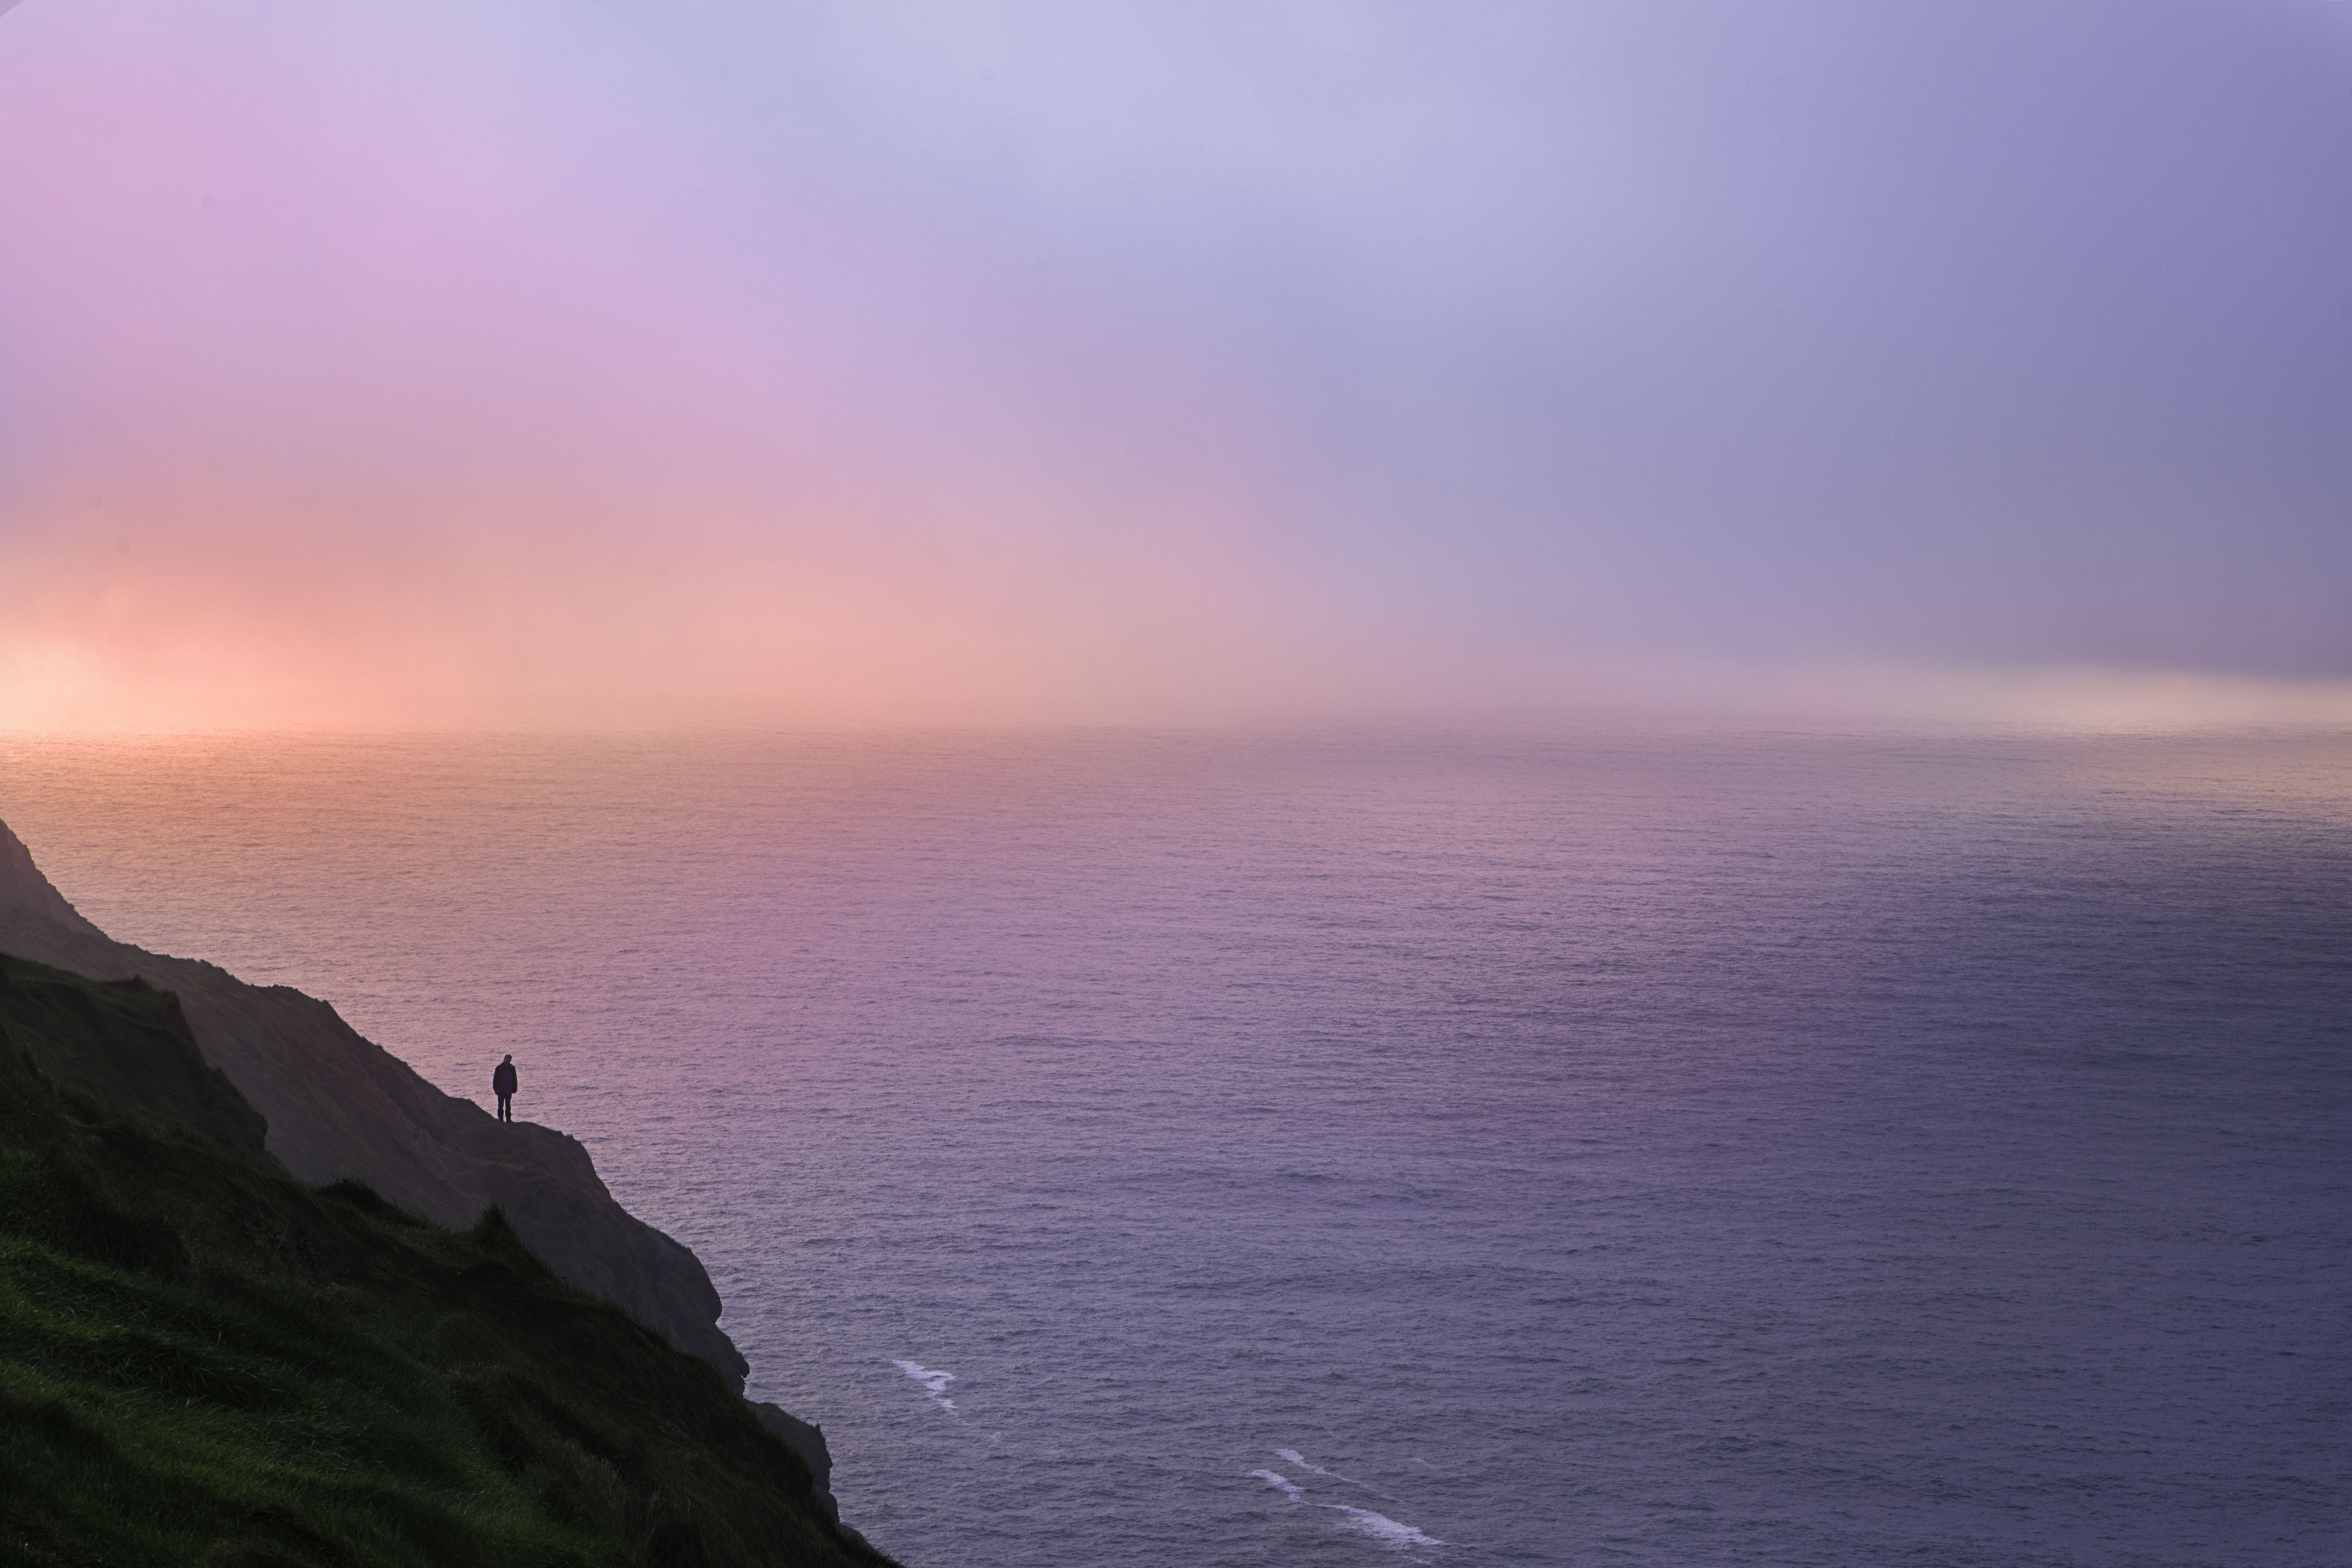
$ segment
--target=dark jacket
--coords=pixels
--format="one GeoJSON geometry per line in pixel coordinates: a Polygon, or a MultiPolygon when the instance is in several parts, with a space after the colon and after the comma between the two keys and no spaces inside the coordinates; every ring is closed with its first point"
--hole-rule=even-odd
{"type": "Polygon", "coordinates": [[[501,1063],[493,1072],[492,1086],[494,1093],[502,1096],[510,1096],[516,1092],[518,1085],[518,1073],[512,1063],[501,1063]]]}

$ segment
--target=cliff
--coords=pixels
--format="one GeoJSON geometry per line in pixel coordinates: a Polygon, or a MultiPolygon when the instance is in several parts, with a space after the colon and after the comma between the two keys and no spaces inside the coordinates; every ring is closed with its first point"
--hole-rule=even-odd
{"type": "MultiPolygon", "coordinates": [[[[577,1140],[531,1122],[501,1123],[473,1102],[444,1094],[397,1058],[357,1034],[329,1005],[288,987],[251,986],[211,963],[155,953],[111,940],[77,910],[39,870],[26,847],[0,822],[0,950],[100,982],[134,980],[160,995],[152,1028],[184,1026],[202,1060],[256,1125],[268,1162],[305,1184],[358,1181],[398,1208],[448,1228],[469,1228],[494,1206],[525,1247],[565,1283],[620,1308],[678,1349],[708,1363],[740,1395],[749,1364],[717,1325],[722,1303],[700,1262],[688,1248],[631,1215],[610,1195],[577,1140]]],[[[819,1428],[764,1404],[752,1413],[815,1474],[817,1507],[832,1521],[839,1517],[825,1481],[832,1463],[819,1428]]],[[[136,1097],[142,1074],[96,1067],[100,1083],[78,1080],[79,1067],[44,1063],[64,1089],[136,1097]]],[[[20,1019],[25,1047],[40,1056],[40,1039],[20,1019]]],[[[57,1005],[69,1010],[86,1004],[64,997],[57,1005]]],[[[131,1006],[118,991],[108,1006],[131,1006]]]]}
{"type": "Polygon", "coordinates": [[[749,1365],[718,1325],[721,1300],[691,1251],[629,1214],[609,1194],[578,1141],[531,1122],[503,1124],[473,1102],[446,1095],[398,1058],[360,1036],[326,1004],[288,987],[253,987],[211,963],[157,954],[109,939],[47,881],[16,836],[0,822],[0,950],[98,980],[135,978],[177,997],[201,1054],[267,1121],[267,1151],[295,1178],[319,1185],[347,1178],[363,1182],[398,1206],[446,1226],[467,1228],[495,1204],[527,1247],[564,1281],[621,1307],[680,1349],[707,1361],[740,1392],[749,1365]]]}
{"type": "Polygon", "coordinates": [[[263,1121],[201,1057],[178,1001],[136,979],[105,984],[13,957],[0,960],[0,1560],[26,1563],[415,1568],[661,1564],[680,1568],[887,1568],[887,1560],[839,1527],[811,1467],[709,1364],[675,1350],[627,1314],[557,1280],[494,1208],[465,1232],[425,1224],[355,1182],[318,1188],[290,1180],[263,1146],[263,1121]]]}

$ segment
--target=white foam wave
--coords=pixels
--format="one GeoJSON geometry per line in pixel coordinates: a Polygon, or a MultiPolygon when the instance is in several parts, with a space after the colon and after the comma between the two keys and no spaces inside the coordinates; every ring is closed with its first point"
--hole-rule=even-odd
{"type": "Polygon", "coordinates": [[[923,1385],[929,1397],[948,1412],[953,1413],[956,1407],[953,1401],[946,1396],[945,1391],[949,1384],[955,1380],[955,1374],[950,1372],[927,1369],[915,1361],[895,1360],[891,1363],[908,1377],[923,1385]]]}
{"type": "Polygon", "coordinates": [[[1286,1448],[1274,1451],[1276,1457],[1315,1474],[1355,1487],[1388,1500],[1396,1500],[1366,1482],[1334,1472],[1307,1461],[1297,1450],[1286,1448]]]}
{"type": "Polygon", "coordinates": [[[1252,1477],[1265,1480],[1268,1486],[1282,1491],[1294,1502],[1300,1500],[1303,1492],[1302,1489],[1276,1472],[1262,1468],[1249,1472],[1252,1477]]]}
{"type": "Polygon", "coordinates": [[[1377,1511],[1341,1505],[1318,1504],[1347,1515],[1349,1523],[1388,1546],[1399,1551],[1411,1547],[1431,1547],[1446,1545],[1445,1542],[1428,1535],[1415,1527],[1393,1520],[1377,1511]]]}

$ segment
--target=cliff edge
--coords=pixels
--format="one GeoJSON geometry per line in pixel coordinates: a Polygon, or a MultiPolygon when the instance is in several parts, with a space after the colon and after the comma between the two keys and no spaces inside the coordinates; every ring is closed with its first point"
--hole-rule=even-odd
{"type": "Polygon", "coordinates": [[[722,1303],[701,1264],[687,1247],[628,1213],[607,1192],[583,1146],[567,1135],[527,1121],[503,1125],[473,1102],[445,1094],[397,1058],[359,1035],[326,1004],[286,986],[250,986],[212,963],[156,954],[108,938],[50,884],[16,836],[0,822],[0,950],[102,982],[135,978],[176,995],[201,1053],[267,1121],[266,1151],[295,1178],[316,1185],[357,1179],[398,1206],[447,1227],[467,1229],[496,1205],[527,1247],[565,1282],[619,1306],[678,1348],[711,1364],[740,1394],[749,1364],[717,1325],[722,1303]]]}

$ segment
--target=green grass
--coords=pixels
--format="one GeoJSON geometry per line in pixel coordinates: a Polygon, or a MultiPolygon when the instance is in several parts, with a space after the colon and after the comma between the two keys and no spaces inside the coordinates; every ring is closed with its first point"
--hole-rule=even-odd
{"type": "Polygon", "coordinates": [[[711,1371],[614,1310],[563,1285],[530,1256],[495,1210],[467,1233],[425,1225],[354,1184],[311,1190],[241,1151],[248,1128],[215,1102],[209,1079],[165,1058],[194,1048],[145,996],[10,960],[0,981],[0,1563],[339,1565],[870,1563],[885,1561],[837,1539],[814,1513],[806,1470],[711,1371]],[[136,1110],[101,1106],[102,1063],[142,1062],[164,1075],[126,1096],[136,1110]],[[78,985],[92,993],[85,1007],[56,994],[78,985]],[[17,1038],[44,1030],[37,1057],[17,1038]]]}

